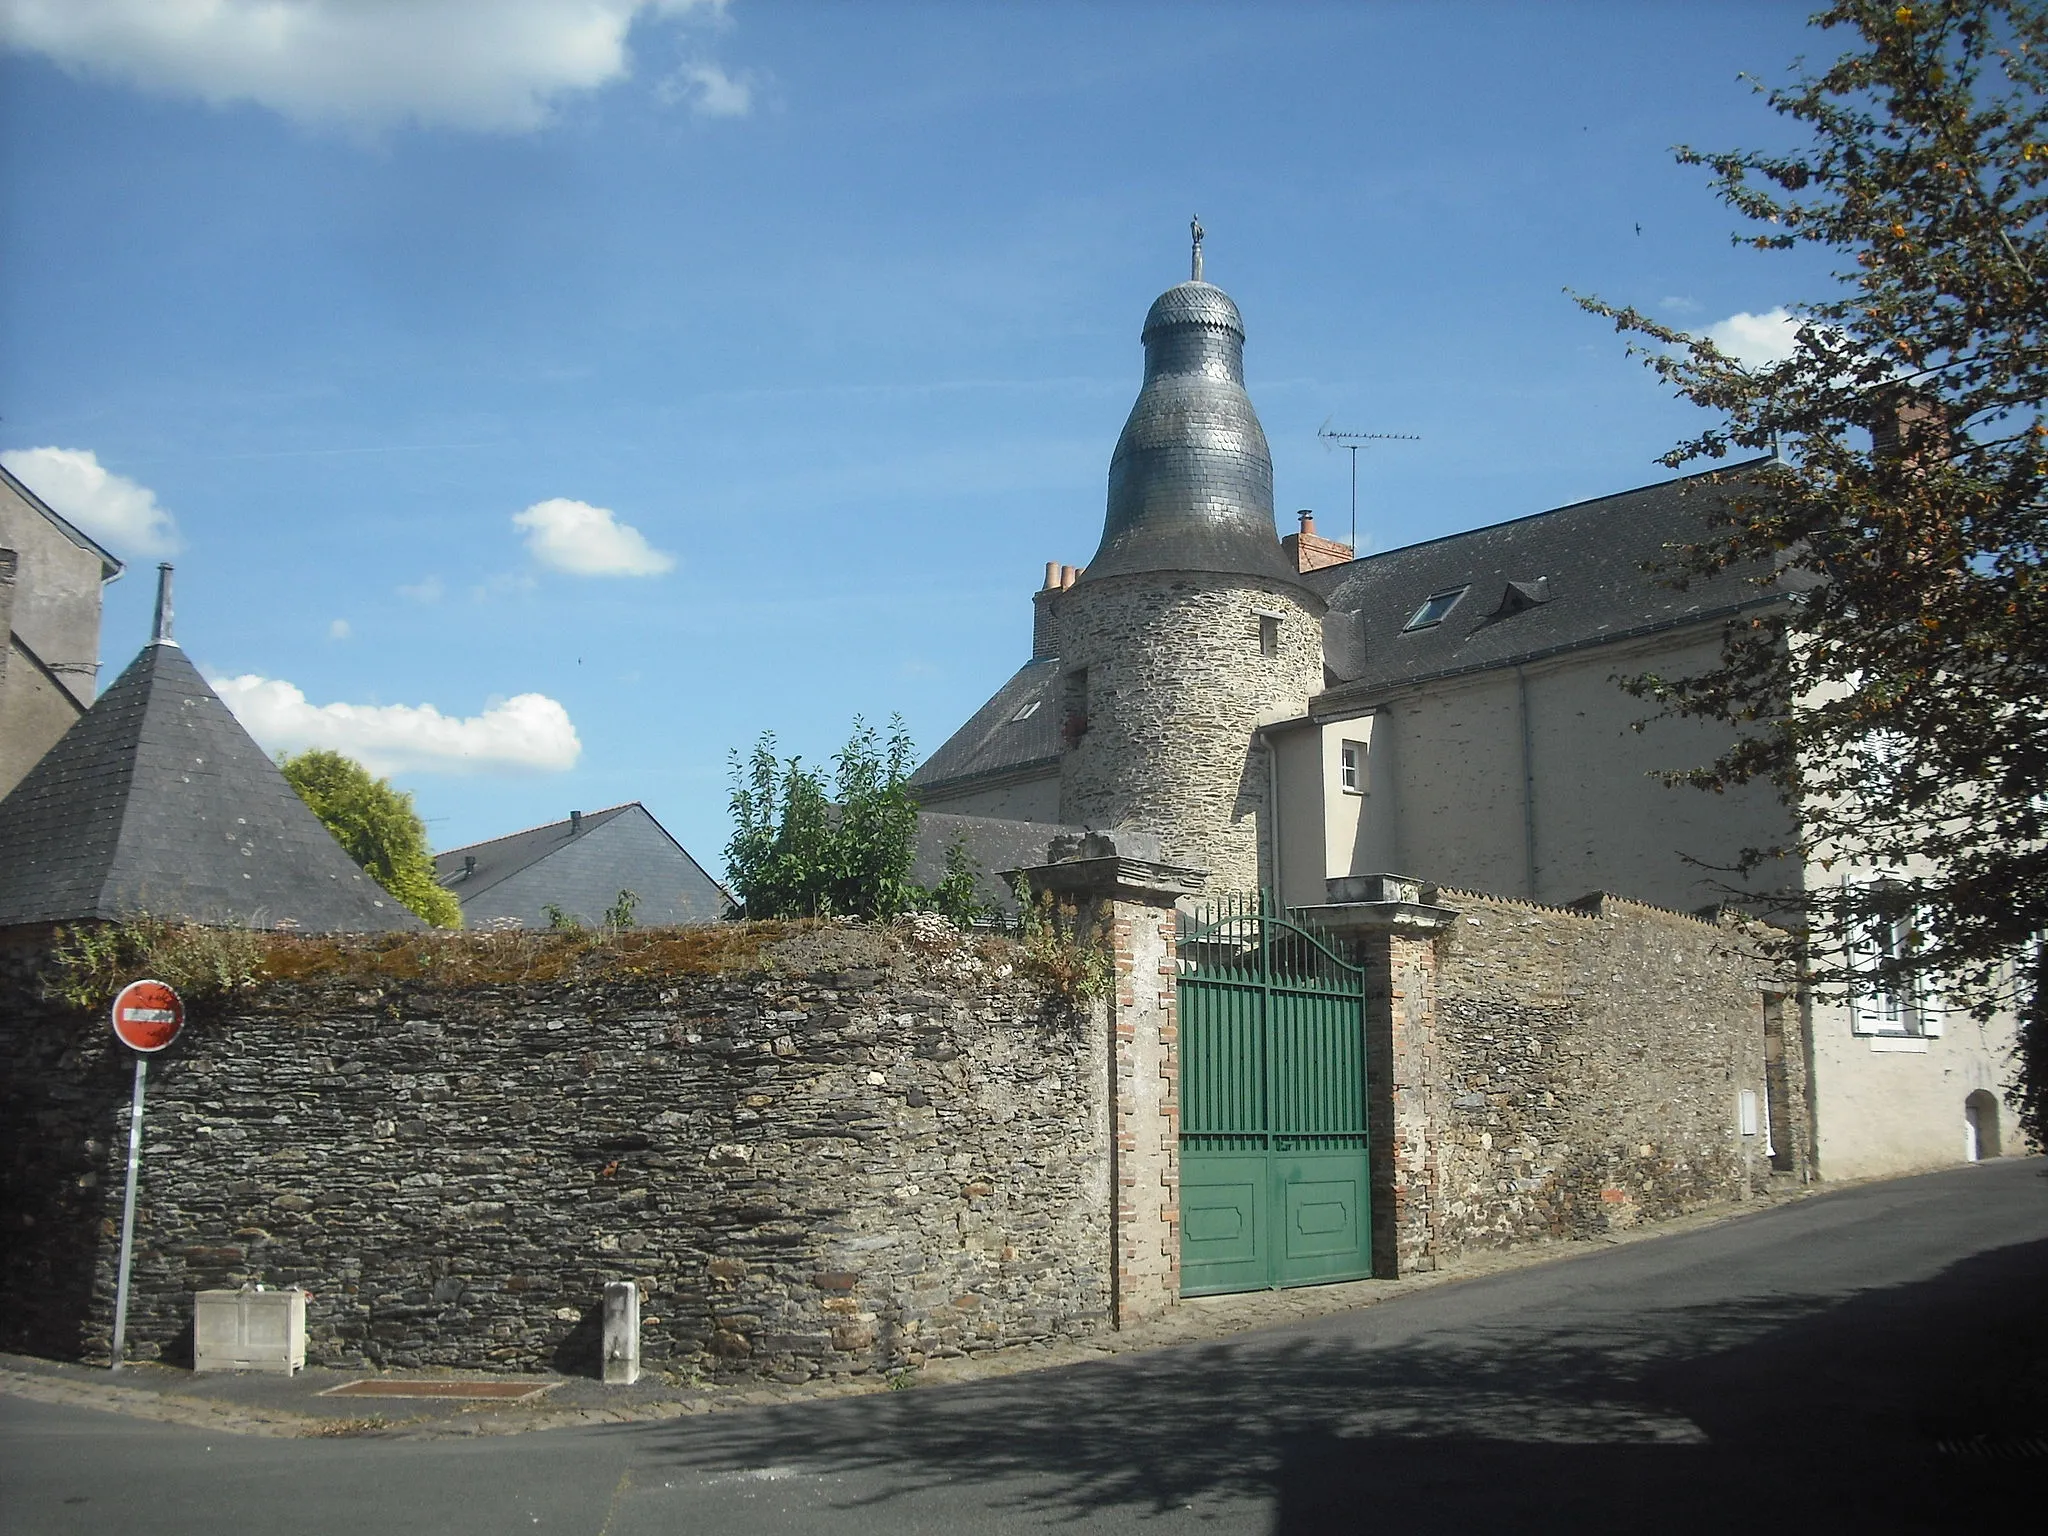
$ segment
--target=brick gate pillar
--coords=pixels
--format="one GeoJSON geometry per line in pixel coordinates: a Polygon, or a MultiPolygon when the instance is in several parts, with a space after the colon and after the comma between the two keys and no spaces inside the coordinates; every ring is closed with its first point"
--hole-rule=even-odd
{"type": "Polygon", "coordinates": [[[1345,957],[1365,970],[1365,1021],[1373,1275],[1384,1279],[1436,1267],[1438,1248],[1436,1225],[1438,1160],[1432,1119],[1439,1098],[1436,1001],[1439,945],[1459,914],[1438,904],[1436,887],[1396,875],[1363,875],[1329,879],[1329,904],[1298,909],[1295,915],[1343,945],[1345,957]]]}
{"type": "Polygon", "coordinates": [[[1158,837],[1117,831],[1054,839],[1048,864],[1021,871],[1034,897],[1049,893],[1078,943],[1102,945],[1114,967],[1104,1008],[1108,1032],[1111,1211],[1111,1321],[1117,1328],[1157,1315],[1178,1302],[1180,1282],[1176,901],[1200,893],[1206,873],[1162,861],[1158,837]]]}

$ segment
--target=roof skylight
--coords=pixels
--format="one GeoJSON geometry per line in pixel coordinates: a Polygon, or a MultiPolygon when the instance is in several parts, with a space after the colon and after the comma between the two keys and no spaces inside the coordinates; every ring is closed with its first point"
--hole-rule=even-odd
{"type": "Polygon", "coordinates": [[[1442,622],[1468,590],[1468,585],[1435,593],[1427,598],[1403,626],[1403,632],[1410,632],[1434,626],[1442,622]]]}

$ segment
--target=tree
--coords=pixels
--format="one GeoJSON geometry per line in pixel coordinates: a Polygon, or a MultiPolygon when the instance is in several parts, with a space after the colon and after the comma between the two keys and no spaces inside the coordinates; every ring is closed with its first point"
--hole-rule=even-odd
{"type": "Polygon", "coordinates": [[[1639,677],[1631,685],[1675,713],[1732,722],[1736,741],[1715,763],[1676,777],[1709,790],[1766,779],[1798,810],[1791,844],[1743,851],[1745,870],[1785,855],[1849,877],[1806,893],[1807,961],[1818,984],[1932,988],[1982,1016],[2014,1004],[2023,1016],[2022,1122],[2038,1137],[2048,1125],[2048,1031],[2039,946],[2048,921],[2048,433],[2043,413],[2048,297],[2048,115],[2044,115],[2048,12],[2038,0],[1837,1],[1813,20],[1852,44],[1827,70],[1762,94],[1811,138],[1789,153],[1677,151],[1681,163],[1707,167],[1719,196],[1749,223],[1734,239],[1768,252],[1815,245],[1845,259],[1832,292],[1799,308],[1796,348],[1785,362],[1751,371],[1714,346],[1625,307],[1579,300],[1612,320],[1663,379],[1719,420],[1665,457],[1672,466],[1782,445],[1779,458],[1734,497],[1702,540],[1673,554],[1671,580],[1744,568],[1799,595],[1728,630],[1720,666],[1692,678],[1639,677]],[[1879,928],[1904,943],[1866,943],[1879,928]]]}
{"type": "Polygon", "coordinates": [[[444,928],[462,927],[462,913],[455,896],[437,883],[424,828],[408,793],[395,789],[387,779],[375,777],[361,764],[335,751],[310,749],[279,763],[286,779],[359,866],[365,869],[389,894],[430,924],[444,928]]]}
{"type": "Polygon", "coordinates": [[[728,883],[746,917],[851,915],[866,918],[889,918],[920,905],[926,894],[908,878],[915,851],[917,808],[906,787],[914,749],[899,717],[893,720],[887,742],[857,717],[846,745],[834,758],[833,791],[829,795],[822,770],[804,768],[800,758],[777,759],[773,733],[764,733],[743,766],[737,751],[731,756],[733,834],[726,849],[728,883]]]}

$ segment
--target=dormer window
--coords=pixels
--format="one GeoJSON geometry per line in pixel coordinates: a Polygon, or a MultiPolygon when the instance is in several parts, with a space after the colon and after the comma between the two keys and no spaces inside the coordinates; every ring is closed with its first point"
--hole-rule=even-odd
{"type": "Polygon", "coordinates": [[[1427,598],[1403,626],[1403,632],[1412,632],[1434,626],[1442,622],[1468,590],[1467,585],[1435,593],[1427,598]]]}

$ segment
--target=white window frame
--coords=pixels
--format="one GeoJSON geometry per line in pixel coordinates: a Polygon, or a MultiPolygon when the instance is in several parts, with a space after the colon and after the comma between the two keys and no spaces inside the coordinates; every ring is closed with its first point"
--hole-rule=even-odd
{"type": "Polygon", "coordinates": [[[1368,747],[1365,742],[1341,739],[1338,757],[1338,771],[1340,788],[1344,793],[1363,796],[1367,790],[1368,747]]]}
{"type": "Polygon", "coordinates": [[[1872,919],[1848,952],[1851,969],[1873,973],[1868,986],[1853,986],[1848,997],[1851,1033],[1861,1037],[1903,1039],[1939,1038],[1943,1032],[1943,1010],[1939,1002],[1910,984],[1902,988],[1879,982],[1874,974],[1885,960],[1900,957],[1911,943],[1912,918],[1910,912],[1890,919],[1872,919]]]}

